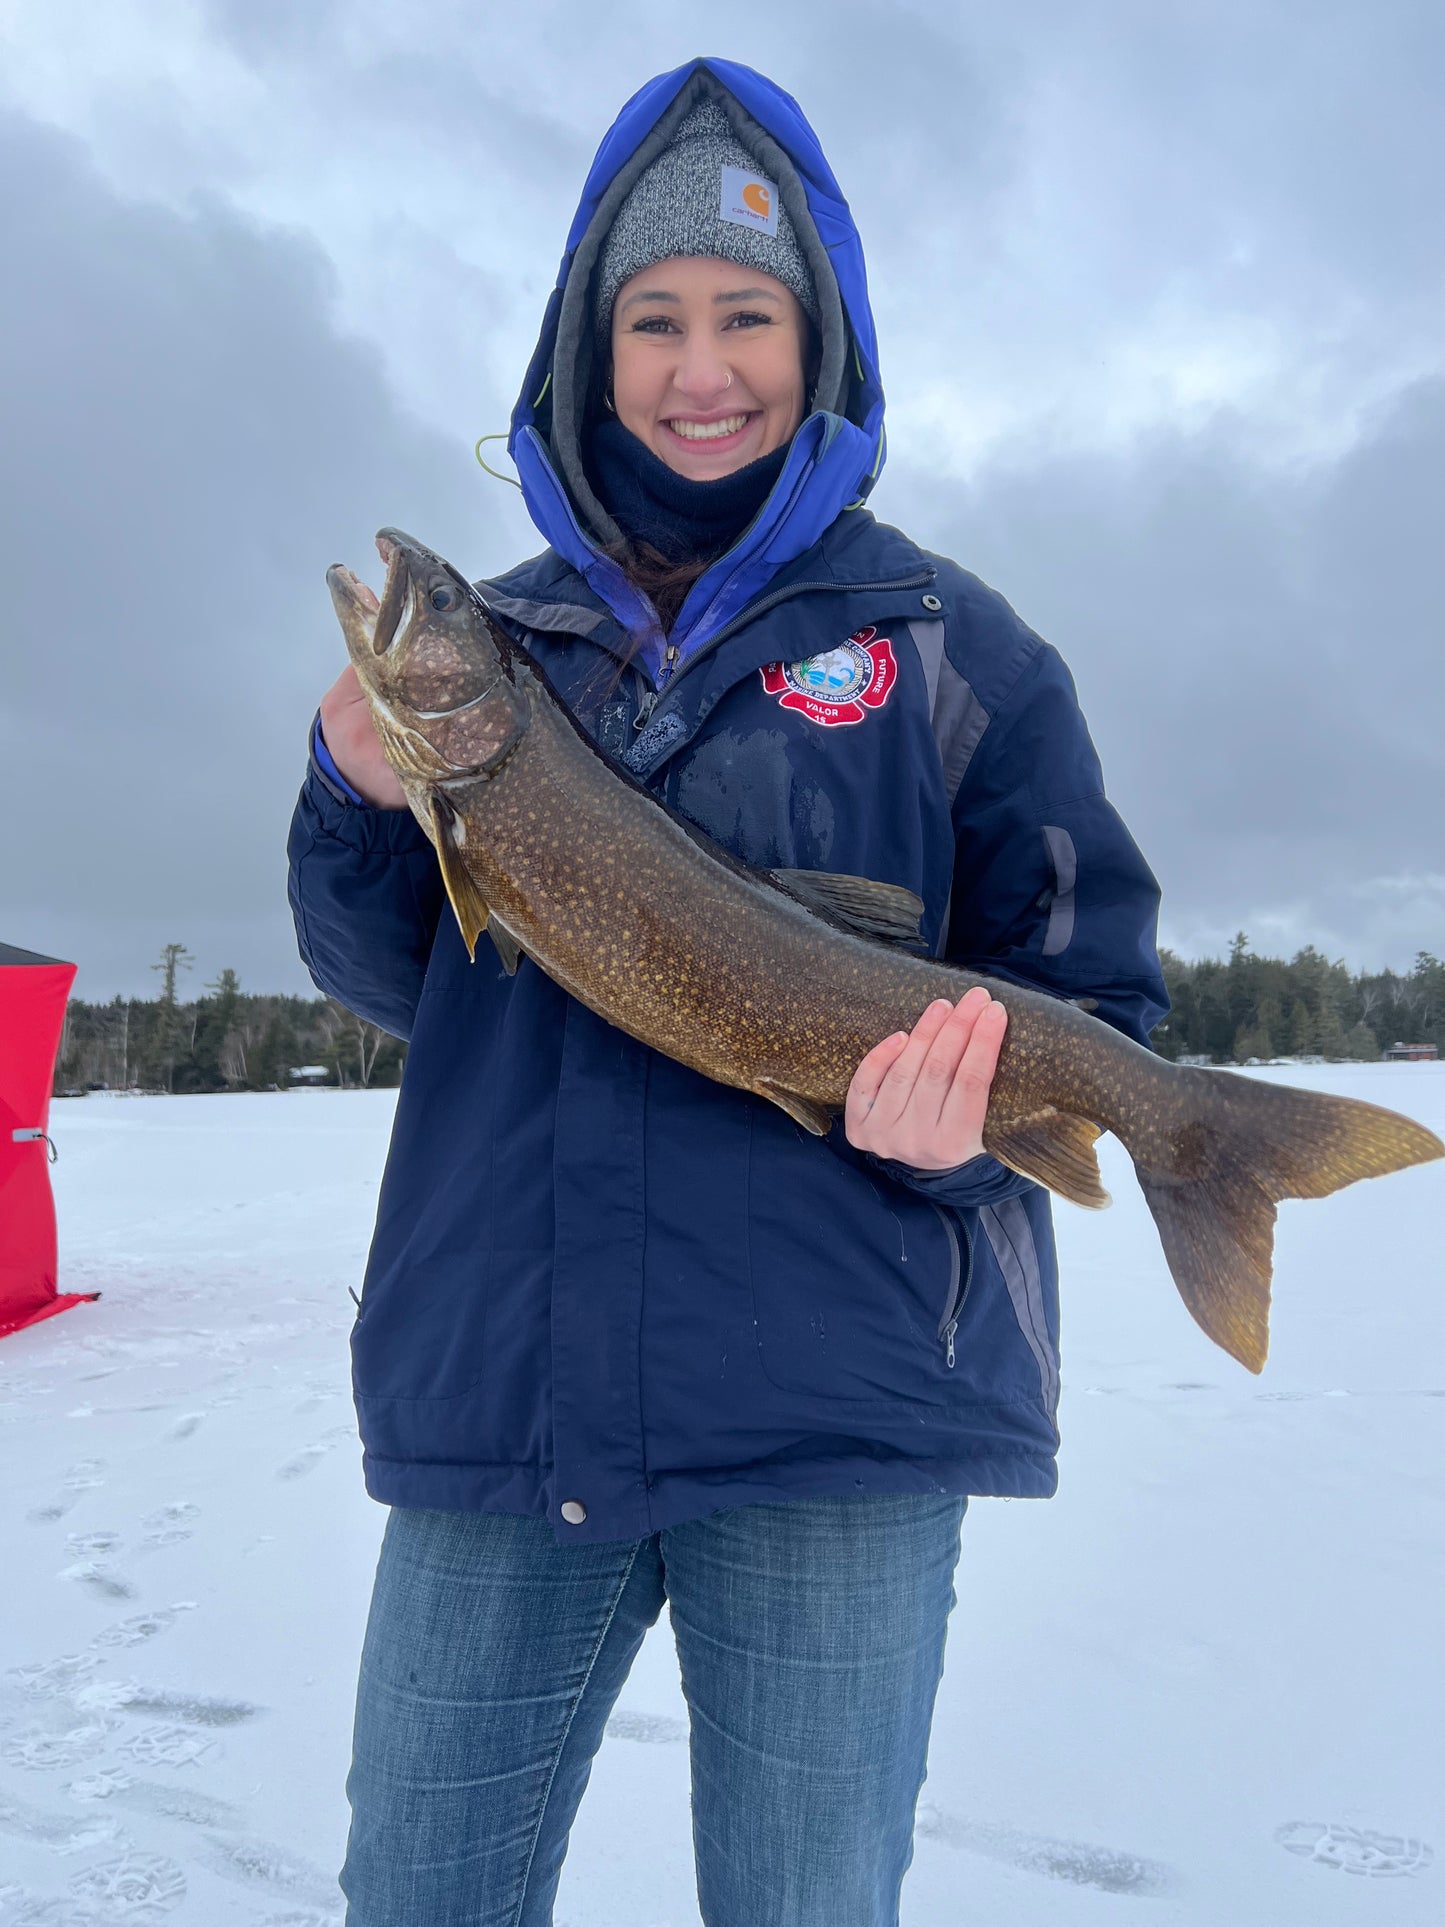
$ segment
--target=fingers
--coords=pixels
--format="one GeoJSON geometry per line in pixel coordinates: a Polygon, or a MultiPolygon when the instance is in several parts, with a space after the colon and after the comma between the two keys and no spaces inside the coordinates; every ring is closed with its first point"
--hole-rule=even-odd
{"type": "Polygon", "coordinates": [[[935,1000],[920,1017],[905,1049],[884,1077],[875,1108],[875,1123],[885,1128],[895,1123],[910,1108],[913,1124],[935,1124],[979,1013],[990,1000],[986,989],[974,986],[954,1007],[948,1000],[935,1000]]]}
{"type": "Polygon", "coordinates": [[[1007,1022],[1006,1010],[981,986],[974,986],[956,1005],[937,999],[920,1016],[910,1036],[899,1032],[871,1050],[854,1073],[845,1108],[845,1130],[854,1146],[922,1168],[948,1168],[978,1154],[989,1094],[1007,1022]]]}
{"type": "Polygon", "coordinates": [[[982,1147],[982,1133],[989,1097],[1007,1025],[1007,1012],[1000,1002],[991,999],[981,1007],[941,1107],[938,1122],[939,1140],[949,1144],[964,1143],[972,1147],[968,1155],[975,1155],[982,1147]]]}
{"type": "Polygon", "coordinates": [[[349,663],[320,701],[321,730],[329,753],[341,774],[364,799],[380,809],[406,808],[406,795],[387,760],[368,703],[354,667],[349,663]]]}
{"type": "Polygon", "coordinates": [[[867,1116],[873,1108],[883,1079],[908,1044],[908,1032],[897,1032],[881,1041],[861,1061],[851,1081],[845,1103],[845,1130],[851,1142],[858,1143],[854,1129],[861,1129],[867,1116]]]}

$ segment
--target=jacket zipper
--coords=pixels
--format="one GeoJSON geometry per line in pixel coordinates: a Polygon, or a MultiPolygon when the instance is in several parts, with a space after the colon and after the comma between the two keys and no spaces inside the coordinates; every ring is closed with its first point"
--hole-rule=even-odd
{"type": "Polygon", "coordinates": [[[949,1243],[951,1258],[949,1287],[946,1303],[937,1333],[938,1340],[946,1347],[946,1365],[951,1370],[955,1365],[955,1335],[960,1313],[971,1281],[972,1249],[968,1248],[968,1262],[965,1267],[957,1221],[945,1206],[931,1204],[944,1228],[949,1243]]]}
{"type": "Polygon", "coordinates": [[[722,643],[759,616],[795,595],[819,591],[879,593],[924,587],[936,578],[937,570],[927,569],[910,577],[878,582],[807,581],[790,584],[769,593],[747,607],[727,623],[681,665],[677,667],[678,646],[670,642],[665,650],[662,672],[657,686],[643,696],[633,727],[640,731],[649,720],[664,690],[669,688],[722,643]]]}

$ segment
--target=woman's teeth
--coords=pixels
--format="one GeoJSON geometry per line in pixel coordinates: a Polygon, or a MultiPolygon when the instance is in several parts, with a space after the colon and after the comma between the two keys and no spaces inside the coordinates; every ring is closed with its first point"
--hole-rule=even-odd
{"type": "Polygon", "coordinates": [[[700,440],[720,438],[739,431],[745,426],[749,418],[747,414],[741,414],[710,423],[701,423],[671,418],[666,424],[670,429],[685,439],[700,440]]]}

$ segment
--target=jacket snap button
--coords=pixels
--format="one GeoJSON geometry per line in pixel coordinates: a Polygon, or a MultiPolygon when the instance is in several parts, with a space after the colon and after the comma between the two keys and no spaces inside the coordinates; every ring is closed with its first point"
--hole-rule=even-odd
{"type": "Polygon", "coordinates": [[[940,598],[931,593],[923,595],[921,599],[923,608],[931,612],[936,612],[942,609],[943,605],[940,598]]]}
{"type": "Polygon", "coordinates": [[[568,1523],[578,1525],[586,1521],[587,1515],[586,1506],[580,1501],[573,1498],[562,1503],[560,1510],[562,1518],[568,1523]]]}

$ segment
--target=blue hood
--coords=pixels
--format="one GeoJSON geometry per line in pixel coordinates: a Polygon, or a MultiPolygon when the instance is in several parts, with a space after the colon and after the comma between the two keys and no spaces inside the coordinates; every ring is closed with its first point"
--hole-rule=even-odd
{"type": "Polygon", "coordinates": [[[812,129],[791,96],[748,67],[727,60],[697,59],[648,83],[628,101],[603,140],[589,172],[511,427],[509,447],[532,519],[548,543],[580,572],[636,642],[661,641],[656,614],[602,547],[620,534],[586,478],[580,454],[594,361],[588,282],[621,202],[700,97],[717,99],[762,172],[776,181],[818,289],[823,349],[815,409],[795,434],[783,471],[755,521],[693,587],[672,631],[672,640],[690,652],[723,626],[782,568],[812,547],[843,509],[862,504],[881,471],[884,457],[883,398],[862,247],[848,207],[812,129]]]}

